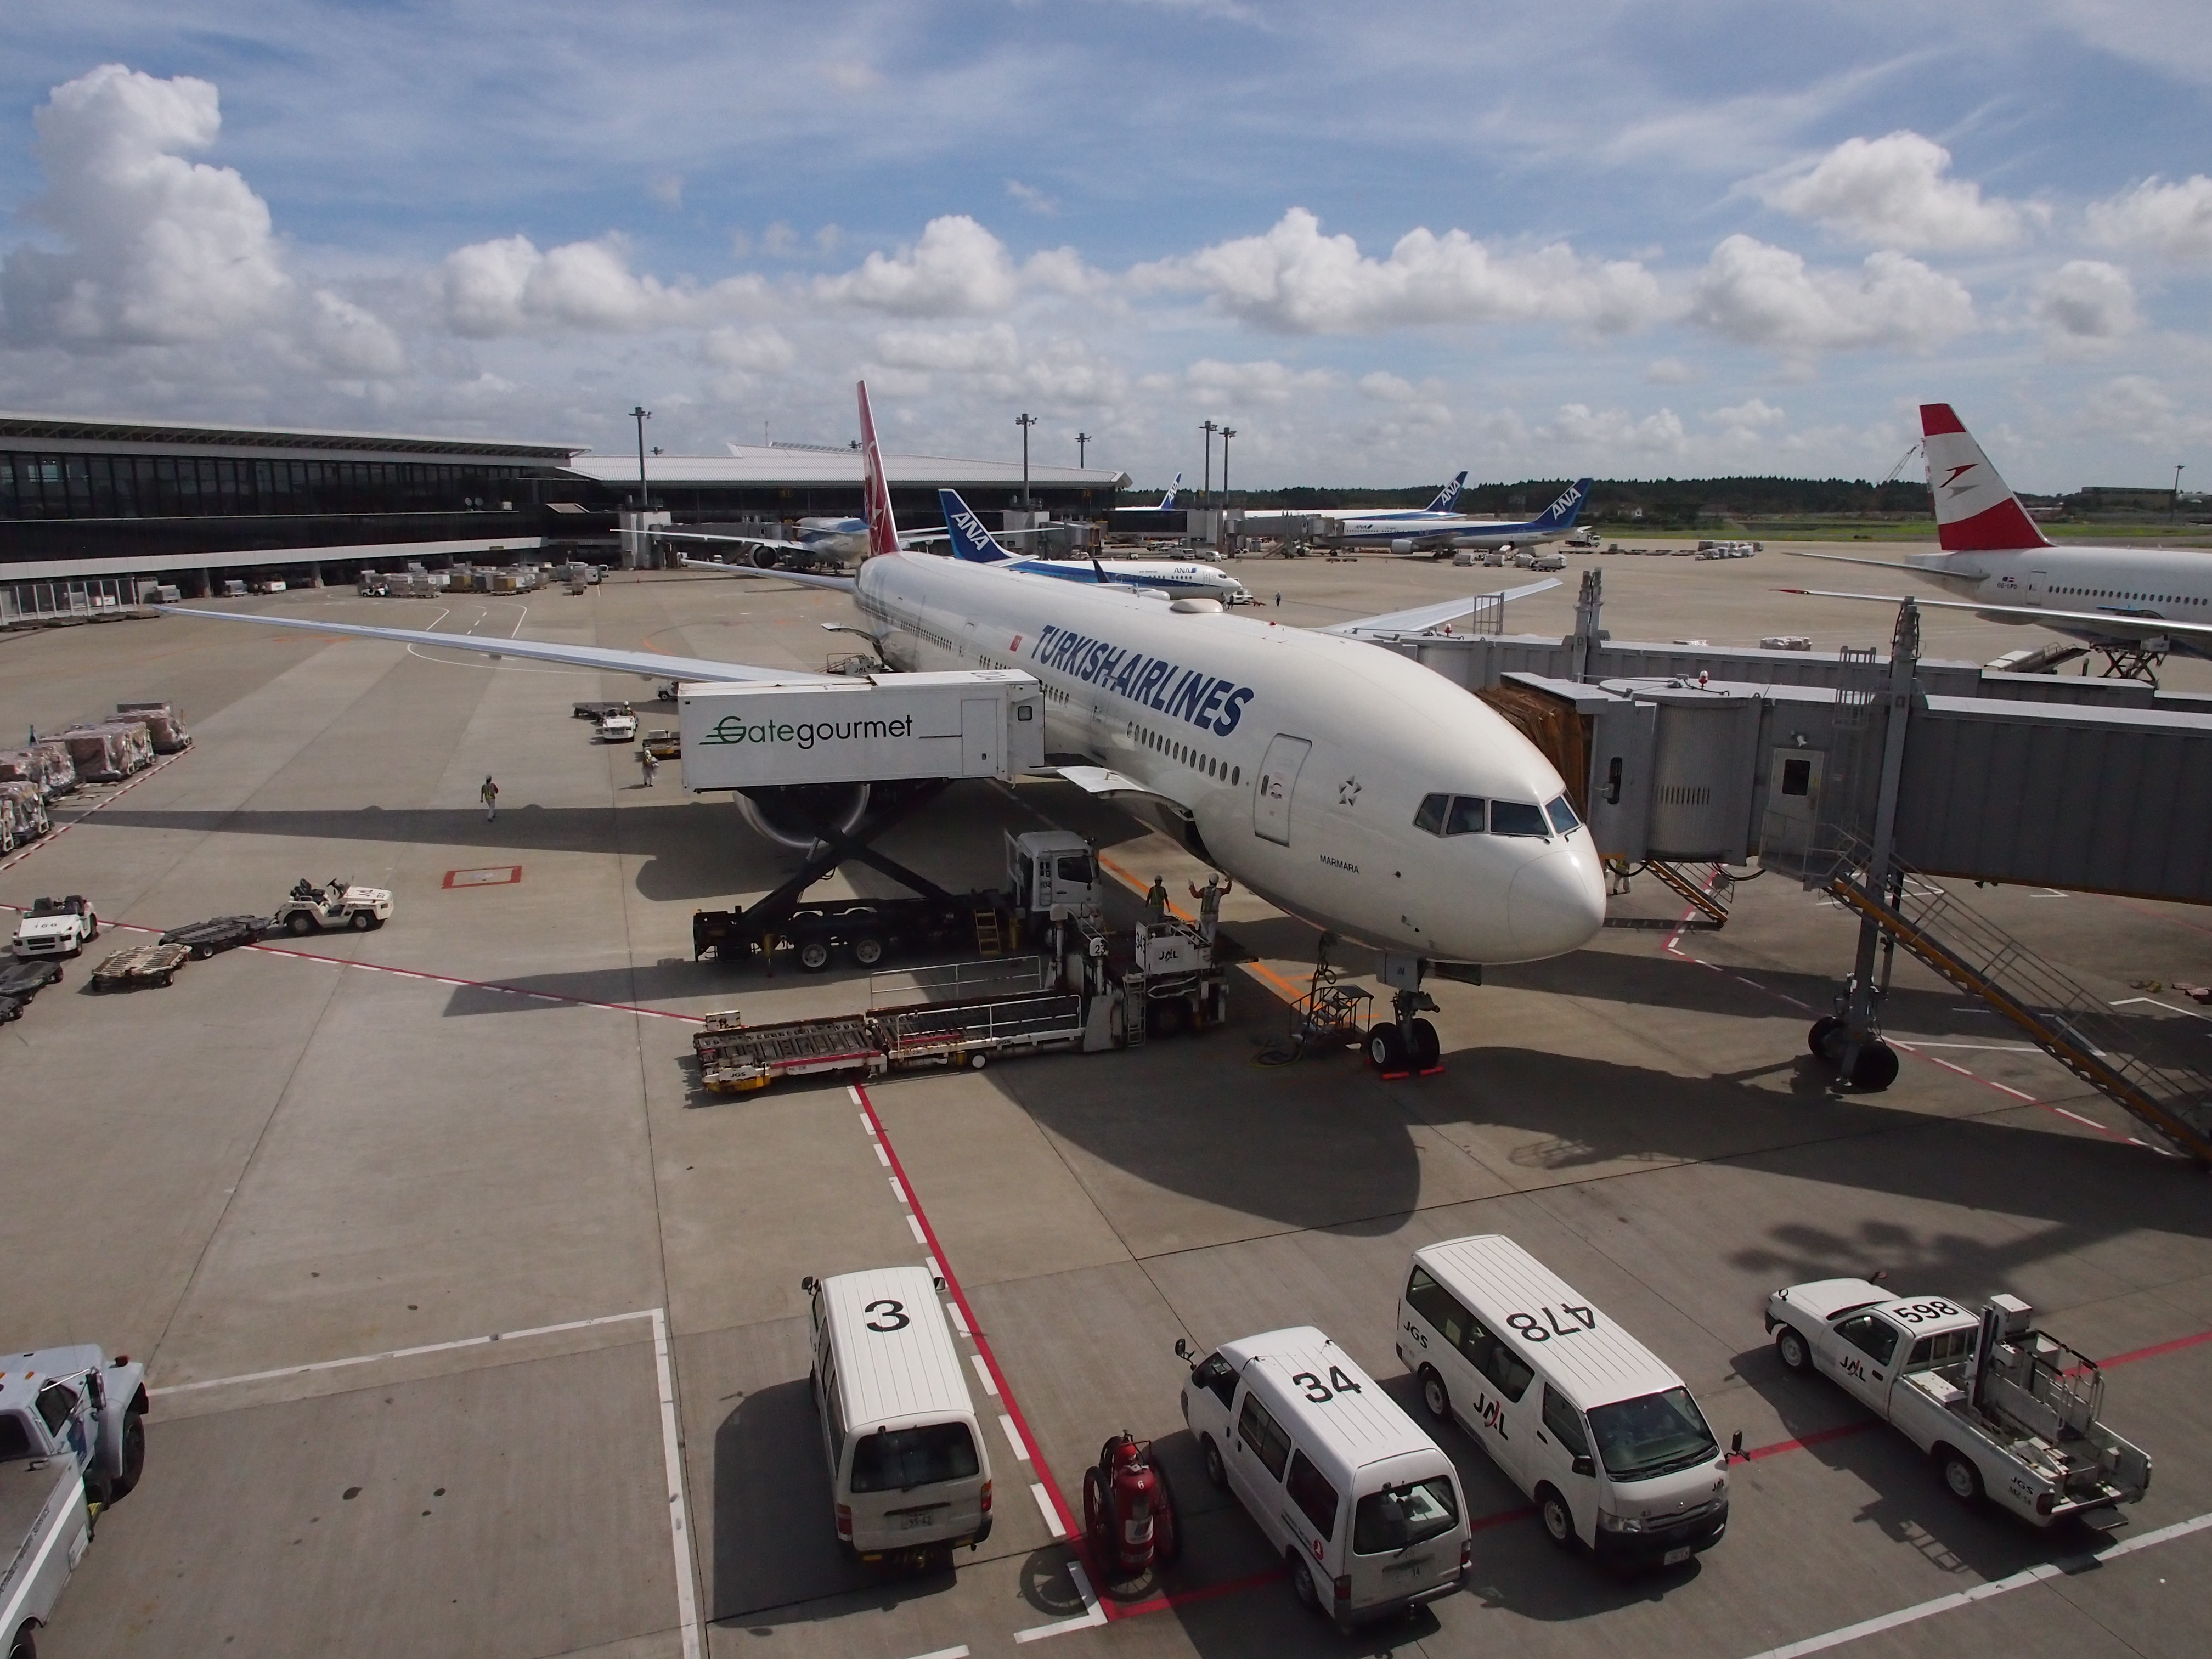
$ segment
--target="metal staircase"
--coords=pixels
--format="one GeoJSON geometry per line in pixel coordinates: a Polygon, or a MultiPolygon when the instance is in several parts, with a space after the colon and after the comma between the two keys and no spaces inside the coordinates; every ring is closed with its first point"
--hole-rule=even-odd
{"type": "Polygon", "coordinates": [[[1717,930],[1729,920],[1735,881],[1719,864],[1711,865],[1711,876],[1702,882],[1692,877],[1686,867],[1656,859],[1648,859],[1643,867],[1700,913],[1708,927],[1717,930]]]}
{"type": "Polygon", "coordinates": [[[2184,1062],[2130,1053],[2135,1041],[2098,997],[1939,884],[1891,860],[1887,893],[1869,889],[1863,860],[1850,860],[1825,884],[1831,894],[1942,977],[1985,1002],[2043,1050],[2189,1156],[2212,1166],[2212,1076],[2184,1062]]]}

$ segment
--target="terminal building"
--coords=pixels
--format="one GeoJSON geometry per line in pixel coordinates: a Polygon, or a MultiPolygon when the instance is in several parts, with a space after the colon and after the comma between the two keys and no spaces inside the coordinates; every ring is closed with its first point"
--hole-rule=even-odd
{"type": "MultiPolygon", "coordinates": [[[[135,600],[137,584],[150,579],[203,596],[226,578],[266,577],[307,584],[350,580],[361,568],[588,558],[613,562],[618,514],[641,505],[637,458],[594,455],[580,445],[0,414],[0,592],[28,614],[91,594],[135,600]]],[[[726,456],[647,456],[645,506],[669,512],[676,524],[773,520],[861,512],[861,461],[856,448],[732,445],[726,456]]],[[[887,453],[895,509],[908,528],[941,524],[936,490],[955,487],[981,512],[1017,507],[1025,490],[1020,463],[887,453]]],[[[1037,507],[1072,519],[1103,515],[1128,479],[1109,470],[1032,466],[1026,491],[1037,507]]]]}

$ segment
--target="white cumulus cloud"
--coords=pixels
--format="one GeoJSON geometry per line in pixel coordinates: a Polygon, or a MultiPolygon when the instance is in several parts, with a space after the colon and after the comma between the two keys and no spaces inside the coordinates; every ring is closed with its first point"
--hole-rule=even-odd
{"type": "Polygon", "coordinates": [[[2172,184],[2154,178],[2088,209],[2087,217],[2091,236],[2107,246],[2139,247],[2175,261],[2212,260],[2212,179],[2200,173],[2172,184]]]}
{"type": "Polygon", "coordinates": [[[634,331],[709,321],[757,301],[766,289],[758,277],[733,276],[705,289],[635,274],[629,268],[626,244],[617,235],[541,250],[526,236],[519,234],[466,246],[448,255],[432,279],[441,316],[453,332],[473,338],[562,330],[592,332],[634,331]]]}
{"type": "Polygon", "coordinates": [[[1349,235],[1323,236],[1315,214],[1293,207],[1267,234],[1217,243],[1194,254],[1139,267],[1130,274],[1134,285],[1202,291],[1230,313],[1267,327],[1297,333],[1362,333],[1402,326],[1548,321],[1610,332],[1632,329],[1654,319],[1662,307],[1656,280],[1639,264],[1587,260],[1560,242],[1523,253],[1500,255],[1460,229],[1440,235],[1419,228],[1401,237],[1384,260],[1367,257],[1349,235]]]}
{"type": "Polygon", "coordinates": [[[744,330],[724,326],[708,331],[702,346],[707,360],[717,367],[751,373],[775,374],[790,368],[799,356],[788,341],[774,328],[763,326],[744,330]]]}
{"type": "Polygon", "coordinates": [[[1787,417],[1784,410],[1766,404],[1764,399],[1754,396],[1741,404],[1711,410],[1709,419],[1724,428],[1754,430],[1778,424],[1787,417]]]}
{"type": "Polygon", "coordinates": [[[1316,396],[1334,389],[1337,379],[1326,370],[1297,370],[1273,359],[1232,362],[1205,357],[1188,365],[1182,378],[1188,390],[1218,402],[1231,400],[1281,404],[1297,396],[1316,396]]]}
{"type": "Polygon", "coordinates": [[[1737,233],[1720,242],[1693,286],[1691,318],[1728,337],[1794,356],[1877,348],[1925,349],[1975,326],[1972,298],[1962,284],[1899,252],[1886,249],[1869,255],[1856,272],[1811,270],[1799,254],[1737,233]]]}
{"type": "Polygon", "coordinates": [[[2069,261],[2043,283],[2033,303],[2037,318],[2060,335],[2079,341],[2113,340],[2132,331],[2139,322],[2131,282],[2125,270],[2103,261],[2080,259],[2069,261]]]}
{"type": "Polygon", "coordinates": [[[878,362],[894,368],[963,373],[1007,372],[1017,367],[1021,355],[1014,329],[1003,322],[973,331],[889,330],[877,337],[876,355],[878,362]]]}
{"type": "Polygon", "coordinates": [[[951,214],[929,221],[918,243],[891,256],[872,251],[856,270],[815,281],[817,296],[828,301],[908,316],[948,317],[1000,313],[1012,306],[1018,289],[1018,275],[1003,243],[969,216],[951,214]]]}
{"type": "Polygon", "coordinates": [[[1976,183],[1947,175],[1953,158],[1944,147],[1913,131],[1900,131],[1876,139],[1853,137],[1837,146],[1806,172],[1768,184],[1759,192],[1768,204],[1862,241],[1905,248],[1955,249],[2005,246],[2020,240],[2029,224],[2048,218],[2042,206],[1984,198],[1976,183]]]}
{"type": "Polygon", "coordinates": [[[1668,407],[1639,419],[1620,408],[1594,410],[1583,403],[1563,405],[1551,421],[1536,428],[1537,436],[1546,441],[1610,452],[1626,451],[1649,456],[1680,455],[1686,449],[1686,431],[1680,418],[1668,407]]]}

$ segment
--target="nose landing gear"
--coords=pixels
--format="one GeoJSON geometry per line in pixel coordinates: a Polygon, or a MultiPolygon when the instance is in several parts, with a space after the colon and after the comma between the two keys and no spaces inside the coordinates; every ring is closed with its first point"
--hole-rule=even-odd
{"type": "Polygon", "coordinates": [[[1425,964],[1418,957],[1386,952],[1382,960],[1381,978],[1393,988],[1393,1021],[1375,1024],[1367,1035],[1366,1054],[1368,1060],[1386,1080],[1413,1075],[1432,1075],[1442,1072],[1440,1038],[1432,1023],[1419,1015],[1438,1011],[1436,1001],[1419,988],[1425,964]]]}

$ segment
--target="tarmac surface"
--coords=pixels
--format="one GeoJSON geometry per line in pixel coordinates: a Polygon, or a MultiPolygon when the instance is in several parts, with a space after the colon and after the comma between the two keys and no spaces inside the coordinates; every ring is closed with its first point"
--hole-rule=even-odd
{"type": "MultiPolygon", "coordinates": [[[[728,973],[690,959],[690,914],[765,892],[789,866],[722,805],[641,784],[632,748],[595,746],[571,702],[645,696],[635,679],[174,617],[0,637],[0,732],[55,728],[131,698],[174,700],[198,743],[129,783],[74,797],[51,837],[0,861],[0,902],[81,891],[104,919],[100,945],[0,1033],[13,1155],[0,1168],[0,1331],[25,1347],[95,1340],[150,1364],[146,1478],[108,1515],[40,1644],[44,1655],[914,1656],[1019,1652],[1546,1654],[2199,1656],[2212,1636],[2212,1187],[1990,1016],[1900,959],[1887,1021],[1906,1063],[1886,1094],[1841,1093],[1803,1041],[1851,957],[1854,923],[1779,875],[1741,883],[1725,928],[1697,929],[1647,877],[1589,949],[1466,984],[1436,981],[1443,1074],[1385,1083],[1351,1056],[1256,1065],[1312,968],[1311,932],[1240,892],[1226,927],[1255,961],[1233,973],[1228,1026],[1133,1050],[716,1098],[698,1089],[690,1036],[711,1009],[760,1019],[866,1006],[866,975],[728,973]],[[1206,1483],[1178,1413],[1175,1345],[1315,1322],[1417,1411],[1391,1333],[1409,1250],[1478,1231],[1510,1232],[1685,1376],[1721,1437],[1742,1431],[1728,1537],[1690,1565],[1623,1582],[1549,1547],[1522,1497],[1456,1429],[1441,1431],[1478,1525],[1467,1587],[1421,1614],[1344,1638],[1299,1610],[1255,1526],[1206,1483]],[[2106,1419],[2153,1454],[2156,1480],[2114,1547],[1960,1506],[1917,1453],[1826,1382],[1785,1373],[1761,1328],[1763,1297],[1784,1282],[1880,1268],[1904,1291],[2025,1296],[2046,1327],[2108,1365],[2106,1419]],[[997,1491],[995,1534],[951,1568],[905,1577],[847,1566],[836,1552],[808,1388],[803,1274],[935,1260],[973,1349],[997,1491]],[[170,988],[96,997],[86,987],[98,951],[189,920],[270,907],[301,874],[392,888],[397,913],[382,931],[274,941],[190,965],[170,988]],[[1059,1536],[1101,1440],[1121,1428],[1158,1440],[1188,1525],[1183,1560],[1156,1580],[1094,1586],[1059,1536]]],[[[846,603],[786,585],[640,573],[577,596],[375,601],[314,591],[220,606],[820,667],[846,603]]],[[[1882,644],[1888,610],[1776,594],[1781,585],[1905,591],[1878,572],[1821,568],[1769,552],[1750,562],[1574,558],[1562,588],[1514,606],[1514,631],[1565,630],[1580,567],[1600,564],[1617,638],[1882,644]]],[[[2170,987],[2212,981],[2212,927],[2203,911],[2123,899],[1966,888],[1969,899],[2168,1043],[2212,1041],[2208,1013],[2170,987]]],[[[1060,784],[956,787],[884,845],[950,888],[999,880],[1002,831],[1057,823],[1088,833],[1132,888],[1198,878],[1187,854],[1060,784]]],[[[1272,617],[1323,623],[1496,584],[1498,573],[1369,559],[1242,564],[1272,617]]],[[[1982,660],[2042,635],[1929,612],[1928,653],[1982,660]]],[[[2172,663],[2168,687],[2212,690],[2212,665],[2172,663]]]]}

